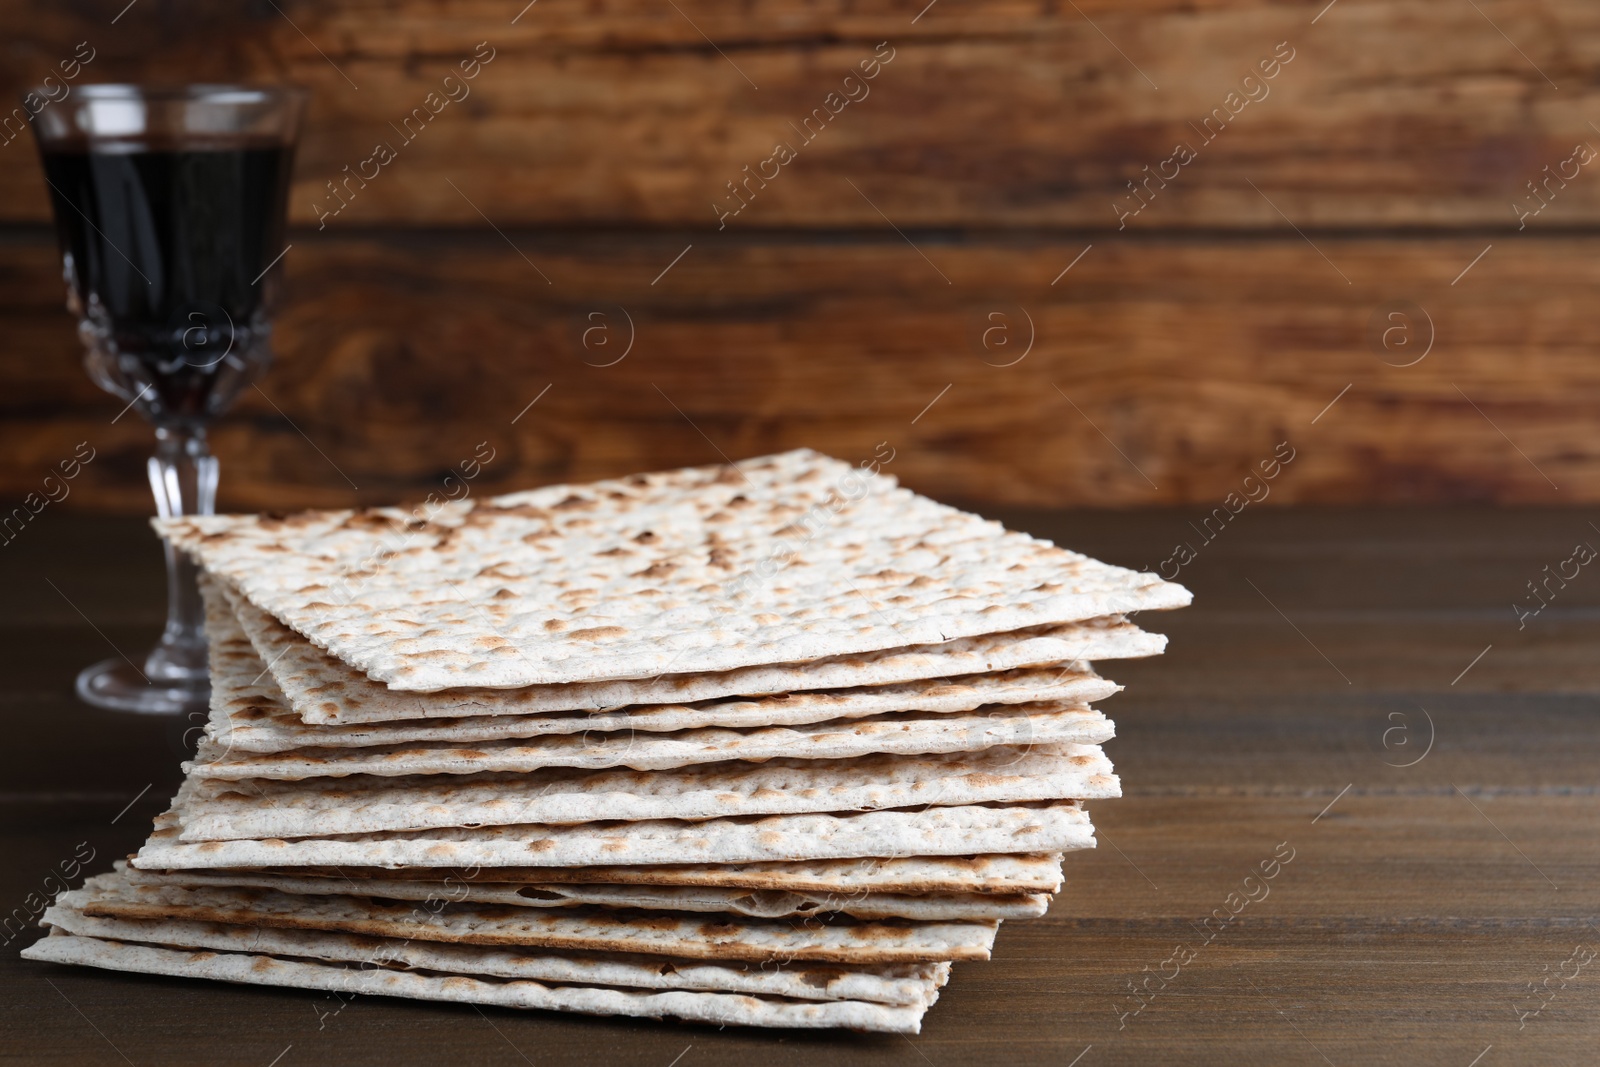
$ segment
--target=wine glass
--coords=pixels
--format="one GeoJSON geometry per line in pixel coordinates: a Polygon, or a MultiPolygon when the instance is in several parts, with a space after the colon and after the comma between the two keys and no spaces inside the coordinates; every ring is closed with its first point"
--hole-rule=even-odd
{"type": "MultiPolygon", "coordinates": [[[[163,517],[213,513],[219,468],[207,445],[206,428],[270,363],[270,312],[282,269],[287,199],[293,152],[307,94],[295,87],[84,85],[31,117],[55,216],[69,311],[76,316],[90,378],[155,424],[156,448],[146,465],[158,512],[163,517]]],[[[79,697],[96,706],[137,712],[180,713],[206,709],[209,691],[203,616],[193,562],[165,543],[169,609],[163,636],[139,669],[119,656],[88,667],[76,678],[79,697]]]]}

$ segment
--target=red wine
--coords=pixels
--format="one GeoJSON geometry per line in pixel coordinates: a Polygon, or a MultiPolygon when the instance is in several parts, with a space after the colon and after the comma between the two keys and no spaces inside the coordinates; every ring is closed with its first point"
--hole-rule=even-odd
{"type": "Polygon", "coordinates": [[[45,149],[42,160],[53,200],[70,300],[91,353],[91,372],[105,385],[129,398],[142,393],[141,408],[157,423],[200,422],[216,413],[267,362],[269,327],[265,271],[285,248],[282,224],[292,161],[292,148],[266,144],[158,144],[129,140],[45,149]]]}

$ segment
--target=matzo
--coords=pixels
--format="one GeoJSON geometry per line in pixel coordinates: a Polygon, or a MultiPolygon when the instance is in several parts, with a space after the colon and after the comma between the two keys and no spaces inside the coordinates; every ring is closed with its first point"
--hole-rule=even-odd
{"type": "Polygon", "coordinates": [[[788,700],[801,693],[847,691],[853,694],[893,684],[932,680],[935,687],[1020,669],[1046,667],[1060,674],[1087,673],[1085,662],[1157,655],[1165,648],[1165,637],[1143,631],[1119,616],[858,655],[831,657],[797,665],[769,665],[711,674],[670,675],[654,679],[541,686],[513,689],[460,689],[431,693],[393,692],[320,649],[227,587],[222,592],[236,611],[235,621],[247,634],[291,708],[309,725],[401,722],[423,718],[543,715],[560,712],[683,707],[732,696],[774,694],[788,700]]]}
{"type": "Polygon", "coordinates": [[[725,467],[693,469],[447,504],[427,522],[411,523],[401,510],[305,513],[287,518],[204,516],[165,520],[161,531],[256,603],[331,653],[394,689],[505,688],[709,672],[881,650],[1189,603],[1188,591],[1153,575],[1111,566],[918,496],[883,476],[860,479],[861,497],[835,512],[836,485],[860,474],[850,466],[806,450],[749,461],[737,473],[725,467]],[[754,582],[780,545],[785,547],[782,568],[754,582]]]}
{"type": "MultiPolygon", "coordinates": [[[[212,713],[204,732],[226,751],[276,752],[305,747],[367,747],[424,742],[479,742],[560,734],[628,730],[667,732],[707,727],[734,728],[801,724],[911,710],[935,713],[964,711],[990,705],[1048,701],[1084,705],[1114,694],[1120,687],[1082,666],[1026,668],[878,686],[799,692],[763,697],[635,706],[613,711],[510,713],[452,718],[407,719],[348,725],[309,725],[291,711],[268,666],[244,640],[236,618],[224,608],[216,612],[209,596],[207,630],[212,640],[212,713]]],[[[310,690],[325,718],[335,718],[342,705],[324,685],[310,690]]],[[[401,699],[424,703],[448,696],[451,711],[484,710],[462,702],[464,693],[413,695],[401,699]]],[[[528,691],[479,690],[477,695],[493,706],[509,703],[501,699],[528,691]]]]}
{"type": "Polygon", "coordinates": [[[229,753],[207,738],[199,744],[196,759],[184,765],[185,772],[200,778],[236,780],[257,778],[290,780],[357,775],[397,776],[427,774],[460,775],[491,772],[528,772],[550,767],[664,769],[736,759],[758,761],[785,757],[822,760],[886,753],[909,755],[976,751],[991,747],[1055,744],[1099,744],[1114,736],[1113,723],[1096,710],[1046,702],[927,716],[911,713],[788,727],[768,727],[739,731],[709,728],[676,733],[602,732],[472,744],[401,745],[354,749],[308,749],[274,753],[229,753]]]}
{"type": "Polygon", "coordinates": [[[24,951],[24,958],[140,973],[202,978],[247,984],[329,990],[345,995],[374,994],[507,1007],[560,1010],[591,1014],[680,1019],[701,1023],[783,1027],[842,1028],[912,1034],[918,1031],[924,1007],[875,1004],[857,1001],[793,1002],[742,995],[693,992],[640,992],[582,986],[547,985],[531,981],[491,981],[460,976],[436,976],[399,971],[352,968],[260,955],[170,949],[54,933],[24,951]]]}
{"type": "Polygon", "coordinates": [[[980,921],[1033,918],[1045,914],[1049,903],[1048,894],[990,894],[968,893],[923,894],[782,892],[672,886],[578,885],[471,882],[452,884],[430,881],[299,876],[250,872],[152,872],[121,870],[122,877],[131,884],[157,884],[191,887],[261,888],[301,895],[351,895],[394,900],[468,902],[476,904],[533,907],[593,906],[667,911],[724,913],[757,918],[780,918],[837,912],[863,919],[899,918],[930,921],[980,921]]]}
{"type": "Polygon", "coordinates": [[[435,905],[327,895],[303,896],[267,890],[132,884],[114,873],[89,878],[83,888],[60,895],[56,904],[88,915],[140,919],[170,919],[330,931],[461,944],[555,948],[575,951],[636,953],[694,959],[743,960],[758,962],[800,960],[861,964],[912,963],[988,958],[997,924],[991,922],[794,921],[610,911],[602,908],[549,910],[439,902],[435,905]]]}
{"type": "MultiPolygon", "coordinates": [[[[212,681],[206,736],[213,736],[222,723],[266,721],[286,713],[281,692],[230,609],[219,582],[202,571],[198,579],[204,605],[209,675],[212,681]]],[[[224,729],[223,747],[228,744],[224,729]]]]}
{"type": "Polygon", "coordinates": [[[357,835],[335,838],[181,843],[176,819],[169,814],[158,819],[157,828],[133,859],[133,866],[152,870],[300,866],[545,866],[552,867],[679,863],[692,856],[713,864],[785,860],[1055,852],[1094,846],[1089,817],[1071,801],[1037,806],[986,806],[936,807],[921,811],[886,811],[844,815],[795,815],[685,822],[667,820],[569,826],[523,826],[357,835]]]}
{"type": "Polygon", "coordinates": [[[312,866],[279,869],[263,868],[267,873],[375,880],[432,879],[456,891],[467,884],[520,882],[728,887],[774,892],[816,892],[833,894],[867,892],[918,894],[953,893],[1055,893],[1062,885],[1061,854],[992,854],[960,856],[924,856],[723,864],[678,864],[552,868],[511,866],[471,868],[435,867],[386,868],[343,866],[337,869],[312,866]]]}
{"type": "Polygon", "coordinates": [[[873,968],[797,962],[780,967],[679,960],[663,966],[661,957],[533,951],[361,936],[334,932],[173,920],[147,920],[89,916],[73,908],[57,906],[47,909],[40,922],[73,935],[178,948],[254,953],[330,962],[403,967],[441,973],[647,989],[742,993],[819,1001],[848,999],[890,1004],[931,1005],[948,976],[949,963],[892,965],[873,968]]]}
{"type": "Polygon", "coordinates": [[[907,710],[935,713],[971,710],[990,705],[1049,702],[1083,706],[1113,695],[1120,687],[1086,669],[1068,668],[1039,668],[853,690],[834,690],[691,704],[637,706],[614,712],[577,712],[406,720],[344,726],[308,726],[283,703],[281,694],[259,697],[271,680],[266,678],[240,705],[233,702],[233,680],[252,681],[260,673],[223,675],[213,669],[213,691],[229,711],[213,714],[204,732],[226,751],[279,752],[308,747],[355,748],[442,742],[476,743],[551,735],[632,730],[660,733],[708,727],[739,729],[777,725],[800,725],[907,710]]]}
{"type": "Polygon", "coordinates": [[[613,820],[702,819],[736,816],[859,811],[910,807],[1113,797],[1121,793],[1110,763],[1095,746],[1047,746],[1036,749],[992,748],[981,752],[919,757],[877,756],[845,761],[781,760],[708,764],[662,772],[615,770],[588,773],[563,769],[481,776],[428,775],[411,778],[360,777],[287,782],[259,779],[240,781],[202,780],[178,810],[185,842],[258,838],[291,838],[527,823],[568,824],[613,820]]]}

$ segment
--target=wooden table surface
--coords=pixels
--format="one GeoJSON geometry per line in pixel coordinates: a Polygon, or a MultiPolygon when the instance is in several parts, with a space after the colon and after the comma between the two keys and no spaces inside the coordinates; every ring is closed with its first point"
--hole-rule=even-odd
{"type": "MultiPolygon", "coordinates": [[[[19,961],[31,929],[0,949],[0,1062],[67,1064],[623,1064],[659,1067],[723,1064],[1152,1064],[1436,1064],[1457,1067],[1594,1062],[1600,1019],[1600,939],[1600,807],[1597,803],[1600,578],[1583,570],[1521,626],[1511,606],[1599,532],[1580,511],[1247,512],[1206,545],[1179,512],[1002,515],[1014,524],[1118,563],[1157,567],[1180,538],[1202,546],[1181,577],[1197,594],[1194,608],[1142,620],[1172,637],[1166,657],[1106,667],[1128,689],[1104,705],[1120,729],[1109,749],[1126,795],[1091,806],[1102,846],[1068,859],[1066,886],[1047,919],[1003,926],[992,962],[960,964],[918,1038],[735,1030],[359,998],[332,1017],[322,994],[111,974],[19,961]],[[1245,882],[1266,861],[1275,878],[1245,882]]],[[[139,522],[46,515],[0,552],[0,623],[4,628],[4,746],[0,764],[0,910],[27,909],[64,862],[92,847],[94,871],[135,847],[174,787],[187,724],[84,709],[71,697],[72,672],[93,658],[142,649],[155,635],[161,583],[156,545],[139,522]]]]}

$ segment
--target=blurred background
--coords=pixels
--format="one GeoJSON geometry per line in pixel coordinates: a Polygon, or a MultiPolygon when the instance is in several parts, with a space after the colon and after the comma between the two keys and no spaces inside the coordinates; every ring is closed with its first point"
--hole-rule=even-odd
{"type": "MultiPolygon", "coordinates": [[[[1600,177],[1589,163],[1600,143],[1600,8],[1573,0],[1233,0],[856,2],[652,0],[257,0],[220,4],[173,0],[0,1],[0,64],[7,100],[76,56],[74,84],[116,80],[297,82],[313,92],[295,174],[275,366],[214,430],[223,509],[279,509],[421,498],[466,460],[492,452],[473,489],[496,491],[810,446],[855,461],[894,451],[887,471],[934,497],[989,506],[1217,505],[1287,448],[1264,503],[1576,503],[1600,500],[1596,445],[1600,177]]],[[[95,451],[59,509],[146,515],[150,429],[83,375],[35,148],[18,111],[0,122],[0,493],[16,503],[83,441],[95,451]]]]}

